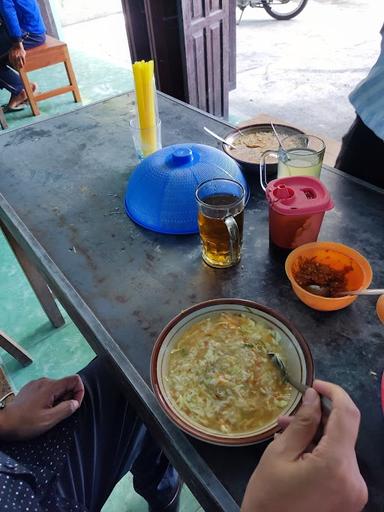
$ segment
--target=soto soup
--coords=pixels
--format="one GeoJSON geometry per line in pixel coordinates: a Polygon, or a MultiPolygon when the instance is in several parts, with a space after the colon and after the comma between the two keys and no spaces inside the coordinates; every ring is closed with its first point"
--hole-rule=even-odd
{"type": "Polygon", "coordinates": [[[227,435],[254,431],[275,420],[291,402],[293,390],[289,384],[284,382],[279,371],[268,356],[268,352],[278,353],[285,361],[285,356],[278,332],[273,329],[260,319],[256,319],[246,313],[218,312],[205,317],[184,329],[168,355],[164,384],[168,395],[175,408],[192,422],[216,433],[227,435]]]}

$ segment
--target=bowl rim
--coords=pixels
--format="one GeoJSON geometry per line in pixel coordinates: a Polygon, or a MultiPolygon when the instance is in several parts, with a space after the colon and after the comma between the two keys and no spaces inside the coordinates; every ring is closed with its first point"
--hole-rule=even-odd
{"type": "MultiPolygon", "coordinates": [[[[265,441],[271,438],[281,428],[277,425],[263,432],[234,438],[221,436],[217,434],[202,432],[196,427],[186,422],[166,400],[160,388],[159,382],[160,378],[157,372],[157,363],[160,350],[163,343],[166,337],[173,327],[183,319],[196,311],[212,306],[219,305],[233,304],[240,305],[264,312],[281,322],[290,332],[296,339],[303,353],[307,373],[306,380],[306,385],[312,385],[314,377],[314,363],[311,350],[305,338],[295,326],[281,314],[273,309],[248,299],[228,298],[221,298],[203,301],[183,310],[169,321],[157,338],[152,351],[150,365],[150,375],[152,388],[156,397],[167,416],[182,430],[186,433],[200,440],[213,444],[229,446],[243,446],[250,445],[265,441]]],[[[302,400],[299,400],[297,404],[289,415],[294,415],[300,406],[302,400]]]]}
{"type": "MultiPolygon", "coordinates": [[[[368,272],[360,266],[359,262],[355,260],[367,278],[367,284],[358,288],[359,291],[370,286],[373,276],[372,268],[368,260],[357,250],[345,244],[339,242],[325,241],[316,241],[307,243],[295,248],[287,257],[285,263],[285,271],[288,278],[292,285],[296,286],[304,293],[311,297],[316,297],[326,302],[330,301],[335,302],[342,302],[348,299],[357,299],[357,295],[347,295],[340,297],[325,297],[311,293],[307,290],[299,285],[293,275],[291,267],[295,257],[305,248],[310,249],[310,248],[321,247],[327,248],[328,244],[332,244],[335,249],[340,248],[340,251],[343,255],[342,249],[347,249],[352,252],[351,257],[355,255],[365,261],[367,265],[368,272]]],[[[332,251],[332,248],[328,249],[332,251]]]]}
{"type": "MultiPolygon", "coordinates": [[[[239,126],[238,128],[234,128],[228,133],[223,137],[226,141],[232,135],[240,130],[246,130],[250,128],[255,128],[253,127],[261,128],[265,127],[270,129],[273,134],[273,132],[270,123],[254,123],[252,124],[239,126]]],[[[230,151],[229,147],[225,143],[221,143],[222,149],[226,154],[235,160],[242,164],[249,165],[260,165],[260,162],[254,162],[243,160],[239,158],[234,156],[230,151]]],[[[297,134],[305,134],[305,132],[298,128],[288,125],[280,123],[274,123],[274,127],[287,128],[297,132],[297,134]]],[[[267,163],[267,165],[276,165],[276,163],[267,163]]]]}

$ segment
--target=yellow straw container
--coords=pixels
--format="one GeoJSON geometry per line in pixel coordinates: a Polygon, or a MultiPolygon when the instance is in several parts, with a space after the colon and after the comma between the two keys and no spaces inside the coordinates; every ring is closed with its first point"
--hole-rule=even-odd
{"type": "Polygon", "coordinates": [[[136,95],[137,117],[141,140],[141,147],[143,155],[146,156],[156,151],[161,145],[158,139],[158,119],[154,77],[154,62],[152,60],[147,62],[143,61],[133,63],[133,70],[136,95]]]}

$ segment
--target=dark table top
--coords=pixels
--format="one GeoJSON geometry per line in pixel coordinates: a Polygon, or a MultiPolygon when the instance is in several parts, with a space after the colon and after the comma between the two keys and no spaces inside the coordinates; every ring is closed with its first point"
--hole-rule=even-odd
{"type": "MultiPolygon", "coordinates": [[[[220,270],[209,268],[201,259],[198,236],[165,236],[139,228],[124,213],[122,202],[127,180],[134,166],[134,150],[128,127],[129,112],[132,108],[131,99],[124,95],[30,126],[0,135],[0,157],[1,187],[0,216],[32,260],[42,271],[57,295],[89,341],[99,353],[108,353],[133,402],[164,446],[171,459],[184,475],[187,482],[207,510],[237,510],[248,479],[266,444],[242,448],[225,448],[202,443],[186,436],[170,423],[160,409],[149,388],[149,362],[154,341],[164,325],[181,310],[203,300],[221,297],[239,297],[254,300],[280,311],[304,334],[313,352],[317,376],[340,384],[350,393],[362,412],[362,424],[357,447],[360,465],[370,489],[369,511],[384,510],[384,426],[380,408],[379,381],[384,368],[383,329],[376,316],[374,298],[360,298],[349,308],[333,313],[322,313],[311,310],[295,297],[285,276],[282,260],[268,250],[268,209],[261,192],[254,192],[246,210],[243,254],[241,264],[232,269],[220,270]]],[[[322,176],[334,199],[336,207],[325,216],[319,239],[343,242],[361,251],[369,260],[374,271],[373,285],[378,287],[384,284],[383,246],[384,192],[362,184],[335,170],[325,169],[322,176]]],[[[160,95],[159,106],[163,129],[163,145],[188,141],[216,145],[202,130],[204,124],[220,134],[228,132],[228,125],[172,99],[160,95]]]]}

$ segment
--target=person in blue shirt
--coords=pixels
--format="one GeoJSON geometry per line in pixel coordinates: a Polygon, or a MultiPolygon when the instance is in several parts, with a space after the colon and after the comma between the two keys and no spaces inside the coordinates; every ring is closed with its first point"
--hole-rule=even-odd
{"type": "MultiPolygon", "coordinates": [[[[11,96],[9,101],[4,110],[10,112],[23,109],[23,104],[27,98],[23,85],[17,72],[25,64],[26,56],[26,50],[42,44],[45,42],[46,29],[36,0],[0,0],[0,88],[5,88],[10,92],[11,96]]],[[[32,89],[36,90],[36,84],[32,84],[32,89]]]]}
{"type": "Polygon", "coordinates": [[[384,163],[384,25],[381,30],[382,39],[381,44],[381,51],[378,59],[366,78],[359,83],[349,96],[350,101],[356,111],[356,118],[349,130],[343,138],[340,152],[335,165],[339,169],[384,189],[384,173],[383,169],[384,163]]]}

